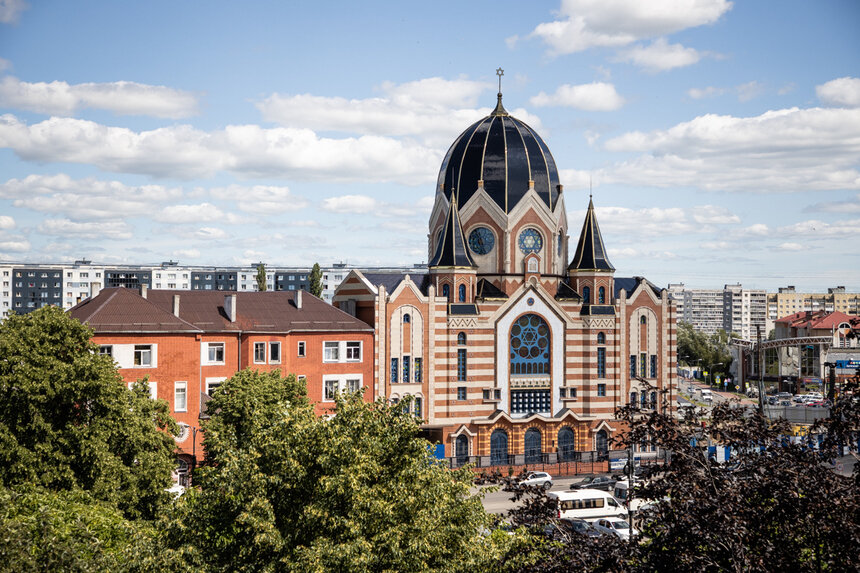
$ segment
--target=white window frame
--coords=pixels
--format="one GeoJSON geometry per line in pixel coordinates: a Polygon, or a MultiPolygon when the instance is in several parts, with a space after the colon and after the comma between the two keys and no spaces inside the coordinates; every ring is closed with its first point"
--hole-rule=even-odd
{"type": "Polygon", "coordinates": [[[174,381],[174,412],[187,412],[188,408],[188,385],[187,381],[174,381]],[[183,403],[181,408],[179,407],[178,398],[181,394],[183,403]]]}
{"type": "Polygon", "coordinates": [[[333,402],[337,393],[339,392],[339,380],[335,378],[324,378],[323,383],[323,398],[322,396],[324,402],[333,402]],[[331,396],[329,391],[330,387],[332,389],[331,396]]]}
{"type": "MultiPolygon", "coordinates": [[[[202,343],[203,364],[212,365],[221,365],[225,364],[226,356],[226,343],[222,341],[206,341],[202,343]],[[211,351],[218,348],[220,345],[221,352],[221,360],[213,360],[211,357],[211,351]]],[[[217,357],[217,350],[216,355],[217,357]]]]}
{"type": "Polygon", "coordinates": [[[323,358],[323,362],[340,362],[340,341],[324,341],[323,345],[324,353],[323,358]],[[330,351],[333,351],[333,357],[330,351]]]}
{"type": "Polygon", "coordinates": [[[282,346],[280,341],[270,341],[268,345],[268,353],[269,363],[274,364],[280,364],[282,361],[282,346]],[[273,348],[277,348],[277,358],[274,358],[273,348]]]}
{"type": "Polygon", "coordinates": [[[228,377],[207,377],[205,381],[206,393],[211,396],[212,388],[217,389],[228,377]]]}
{"type": "Polygon", "coordinates": [[[298,341],[297,346],[297,356],[300,357],[305,357],[306,355],[306,342],[304,341],[298,341]]]}
{"type": "Polygon", "coordinates": [[[153,344],[135,344],[133,347],[133,353],[132,368],[153,368],[154,359],[153,361],[155,348],[153,344]],[[136,363],[139,350],[142,354],[140,356],[140,364],[136,363]],[[144,355],[148,351],[148,361],[144,363],[144,355]],[[143,347],[148,347],[148,350],[144,350],[143,347]],[[141,346],[140,350],[137,349],[141,346]]]}
{"type": "Polygon", "coordinates": [[[362,341],[346,341],[344,345],[345,345],[345,356],[347,362],[361,362],[363,353],[362,350],[362,341]],[[357,349],[357,357],[350,357],[351,351],[355,352],[357,349]]]}
{"type": "Polygon", "coordinates": [[[256,364],[266,364],[266,358],[267,350],[265,342],[253,342],[253,362],[256,364]],[[258,359],[258,349],[261,350],[262,360],[258,359]]]}
{"type": "Polygon", "coordinates": [[[363,386],[363,375],[356,373],[347,373],[349,374],[327,375],[323,376],[322,391],[322,401],[329,403],[334,402],[334,396],[327,398],[327,388],[333,385],[336,393],[350,392],[350,386],[355,386],[356,389],[361,389],[363,386]]]}

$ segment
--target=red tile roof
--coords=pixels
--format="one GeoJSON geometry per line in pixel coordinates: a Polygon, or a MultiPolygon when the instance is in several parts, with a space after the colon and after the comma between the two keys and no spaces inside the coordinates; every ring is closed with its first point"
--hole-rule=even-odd
{"type": "Polygon", "coordinates": [[[88,324],[98,332],[212,332],[237,331],[268,332],[313,331],[373,331],[366,323],[305,292],[301,294],[302,308],[296,308],[297,291],[238,292],[224,291],[148,290],[144,299],[136,289],[108,288],[92,299],[87,299],[69,310],[70,315],[88,324]],[[229,296],[236,296],[236,321],[231,323],[225,310],[225,298],[229,296]],[[173,314],[174,295],[179,297],[179,317],[173,314]]]}
{"type": "Polygon", "coordinates": [[[805,328],[813,330],[830,329],[838,327],[842,323],[851,323],[852,320],[856,322],[860,317],[846,314],[838,311],[828,312],[821,310],[819,311],[801,311],[776,320],[775,322],[785,324],[786,326],[798,328],[805,328]]]}

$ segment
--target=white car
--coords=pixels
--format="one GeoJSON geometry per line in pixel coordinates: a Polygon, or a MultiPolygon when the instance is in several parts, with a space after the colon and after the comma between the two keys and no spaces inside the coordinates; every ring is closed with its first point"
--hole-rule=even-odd
{"type": "Polygon", "coordinates": [[[518,482],[520,484],[518,485],[543,487],[545,490],[549,490],[552,486],[552,476],[545,472],[530,472],[525,478],[518,482]]]}
{"type": "Polygon", "coordinates": [[[629,540],[633,536],[637,536],[639,532],[635,528],[631,528],[626,520],[614,517],[600,518],[592,523],[593,527],[598,531],[605,534],[613,534],[624,540],[629,540]]]}

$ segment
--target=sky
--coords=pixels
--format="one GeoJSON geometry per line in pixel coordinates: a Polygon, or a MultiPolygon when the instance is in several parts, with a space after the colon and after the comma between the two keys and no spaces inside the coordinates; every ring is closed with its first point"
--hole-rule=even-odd
{"type": "Polygon", "coordinates": [[[428,222],[441,160],[458,134],[493,110],[498,89],[497,68],[503,68],[502,88],[506,110],[539,131],[559,167],[573,244],[578,236],[591,192],[609,256],[619,276],[643,275],[660,286],[682,282],[692,289],[736,284],[773,291],[786,284],[814,292],[838,285],[860,292],[860,2],[853,0],[627,0],[366,2],[308,1],[146,1],[0,0],[0,261],[58,263],[84,258],[103,264],[147,264],[170,260],[191,265],[243,265],[263,261],[272,267],[346,262],[355,265],[410,265],[427,261],[428,222]]]}

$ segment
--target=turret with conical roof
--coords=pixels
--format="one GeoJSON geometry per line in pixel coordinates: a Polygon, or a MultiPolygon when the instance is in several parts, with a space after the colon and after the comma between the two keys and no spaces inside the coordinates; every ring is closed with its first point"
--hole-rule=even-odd
{"type": "Polygon", "coordinates": [[[588,207],[579,240],[568,269],[570,284],[583,298],[583,304],[611,305],[614,293],[614,275],[615,269],[608,259],[602,237],[596,217],[593,202],[590,197],[588,207]]]}
{"type": "Polygon", "coordinates": [[[457,200],[452,200],[449,206],[443,227],[439,236],[434,255],[428,264],[428,269],[433,279],[438,294],[446,296],[450,302],[473,302],[476,283],[476,271],[477,267],[470,255],[466,241],[464,236],[457,206],[457,200]]]}

